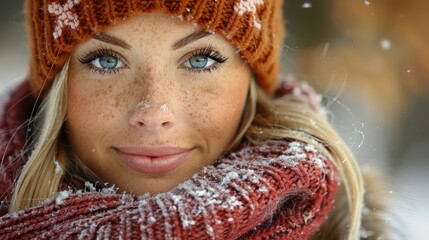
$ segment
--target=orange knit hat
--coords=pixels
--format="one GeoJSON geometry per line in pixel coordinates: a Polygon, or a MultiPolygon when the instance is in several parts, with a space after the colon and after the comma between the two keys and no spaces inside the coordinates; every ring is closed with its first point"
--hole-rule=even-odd
{"type": "Polygon", "coordinates": [[[282,7],[282,0],[26,0],[26,8],[31,54],[31,84],[34,91],[43,91],[48,88],[51,82],[67,60],[77,45],[93,37],[110,26],[121,22],[140,13],[158,11],[179,17],[185,20],[197,23],[200,27],[217,33],[223,36],[236,47],[252,69],[258,83],[267,93],[272,93],[278,76],[281,49],[284,35],[284,28],[281,11],[282,7]]]}

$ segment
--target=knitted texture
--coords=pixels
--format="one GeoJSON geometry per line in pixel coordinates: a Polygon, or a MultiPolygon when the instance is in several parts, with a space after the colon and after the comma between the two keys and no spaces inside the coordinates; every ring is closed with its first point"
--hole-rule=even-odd
{"type": "Polygon", "coordinates": [[[76,238],[97,239],[113,238],[118,239],[235,239],[240,236],[249,239],[308,239],[325,218],[332,205],[334,192],[338,185],[335,176],[332,164],[311,146],[298,142],[274,142],[261,146],[244,146],[238,151],[223,159],[216,165],[207,167],[187,181],[169,192],[152,196],[146,195],[135,197],[125,194],[115,194],[105,190],[100,193],[74,193],[66,191],[60,192],[56,199],[44,203],[40,206],[4,216],[0,220],[0,238],[18,239],[62,237],[62,239],[70,237],[76,238]]]}
{"type": "MultiPolygon", "coordinates": [[[[65,238],[112,239],[235,239],[239,237],[243,239],[308,239],[318,228],[330,211],[339,182],[337,173],[331,161],[313,146],[296,141],[270,141],[262,145],[252,145],[244,142],[238,150],[221,159],[213,165],[204,168],[190,179],[168,192],[155,195],[132,196],[125,194],[117,194],[111,189],[97,190],[88,183],[86,190],[76,191],[60,191],[55,199],[44,201],[41,205],[5,215],[0,218],[0,239],[65,238]]],[[[1,166],[6,172],[0,180],[2,196],[6,208],[12,191],[14,172],[23,165],[21,149],[25,142],[26,130],[13,132],[27,119],[34,104],[24,98],[30,91],[28,86],[24,83],[12,94],[1,119],[1,155],[6,157],[1,166]],[[16,116],[11,123],[3,124],[11,116],[16,116]],[[11,145],[15,138],[20,139],[15,145],[11,145]],[[18,157],[19,161],[13,161],[18,157]]]]}
{"type": "Polygon", "coordinates": [[[237,48],[242,57],[246,60],[253,72],[260,86],[268,93],[272,92],[278,75],[281,47],[284,34],[284,27],[281,13],[282,5],[282,0],[143,0],[26,0],[26,15],[28,26],[31,54],[31,81],[33,89],[36,93],[41,90],[47,88],[77,45],[93,37],[108,27],[119,23],[140,13],[156,11],[175,16],[186,21],[196,23],[202,28],[219,34],[224,37],[237,48]]]}

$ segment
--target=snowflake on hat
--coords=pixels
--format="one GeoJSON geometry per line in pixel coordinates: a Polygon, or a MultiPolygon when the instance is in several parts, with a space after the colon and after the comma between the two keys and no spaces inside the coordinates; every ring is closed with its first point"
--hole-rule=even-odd
{"type": "Polygon", "coordinates": [[[80,0],[69,0],[63,5],[59,4],[55,2],[50,4],[49,3],[48,9],[49,13],[54,14],[57,16],[57,23],[54,30],[53,35],[54,39],[56,39],[62,35],[63,29],[68,25],[71,29],[75,29],[79,26],[79,22],[77,14],[73,11],[74,6],[78,4],[79,4],[80,0]]]}
{"type": "Polygon", "coordinates": [[[247,12],[249,12],[252,14],[253,18],[253,22],[255,27],[259,29],[261,29],[261,23],[258,21],[257,20],[255,14],[256,16],[257,6],[259,5],[263,5],[265,1],[261,0],[240,0],[240,2],[235,4],[234,9],[237,13],[240,17],[241,16],[247,12]]]}

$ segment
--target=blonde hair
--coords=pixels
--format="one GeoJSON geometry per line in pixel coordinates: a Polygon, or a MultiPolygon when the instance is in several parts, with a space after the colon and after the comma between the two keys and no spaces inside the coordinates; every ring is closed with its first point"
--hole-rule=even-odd
{"type": "Polygon", "coordinates": [[[36,126],[36,136],[34,148],[28,160],[17,179],[15,188],[12,197],[11,210],[19,210],[27,207],[36,205],[47,198],[53,197],[57,191],[63,177],[65,168],[67,164],[67,153],[65,147],[60,140],[60,132],[66,115],[67,105],[67,76],[69,63],[67,62],[56,77],[50,90],[43,102],[40,109],[35,118],[37,122],[41,123],[40,127],[36,126]]]}
{"type": "MultiPolygon", "coordinates": [[[[339,210],[348,212],[344,225],[329,224],[320,231],[327,232],[338,232],[338,239],[347,235],[349,239],[358,239],[360,234],[361,216],[363,205],[364,192],[362,175],[357,162],[345,144],[324,117],[298,101],[294,101],[292,96],[275,99],[268,98],[252,81],[246,108],[243,115],[243,120],[232,146],[236,146],[243,137],[252,142],[258,143],[271,139],[295,139],[315,145],[319,150],[332,159],[338,170],[342,183],[341,193],[346,196],[346,204],[348,209],[339,210]]],[[[63,123],[66,117],[67,103],[67,78],[69,62],[67,62],[57,76],[37,116],[41,124],[34,147],[33,151],[27,163],[19,176],[12,199],[11,210],[18,210],[39,204],[43,200],[54,197],[65,174],[77,165],[82,164],[68,154],[61,132],[63,123]]]]}

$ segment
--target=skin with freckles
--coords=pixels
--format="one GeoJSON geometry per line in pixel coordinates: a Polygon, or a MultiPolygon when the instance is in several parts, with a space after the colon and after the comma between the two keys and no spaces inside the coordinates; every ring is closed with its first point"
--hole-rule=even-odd
{"type": "Polygon", "coordinates": [[[68,104],[66,124],[66,132],[74,154],[90,168],[102,181],[114,184],[121,190],[134,194],[153,193],[168,191],[190,177],[205,165],[212,164],[225,153],[235,136],[245,107],[251,76],[251,71],[238,54],[233,46],[219,35],[208,33],[197,26],[160,13],[152,13],[139,15],[109,29],[92,39],[78,46],[71,56],[68,89],[68,104]],[[165,161],[163,157],[150,159],[152,150],[162,155],[163,149],[176,149],[181,148],[185,152],[179,154],[180,161],[172,167],[158,169],[133,167],[141,161],[165,161]],[[135,154],[136,149],[144,149],[144,153],[135,154]]]}

